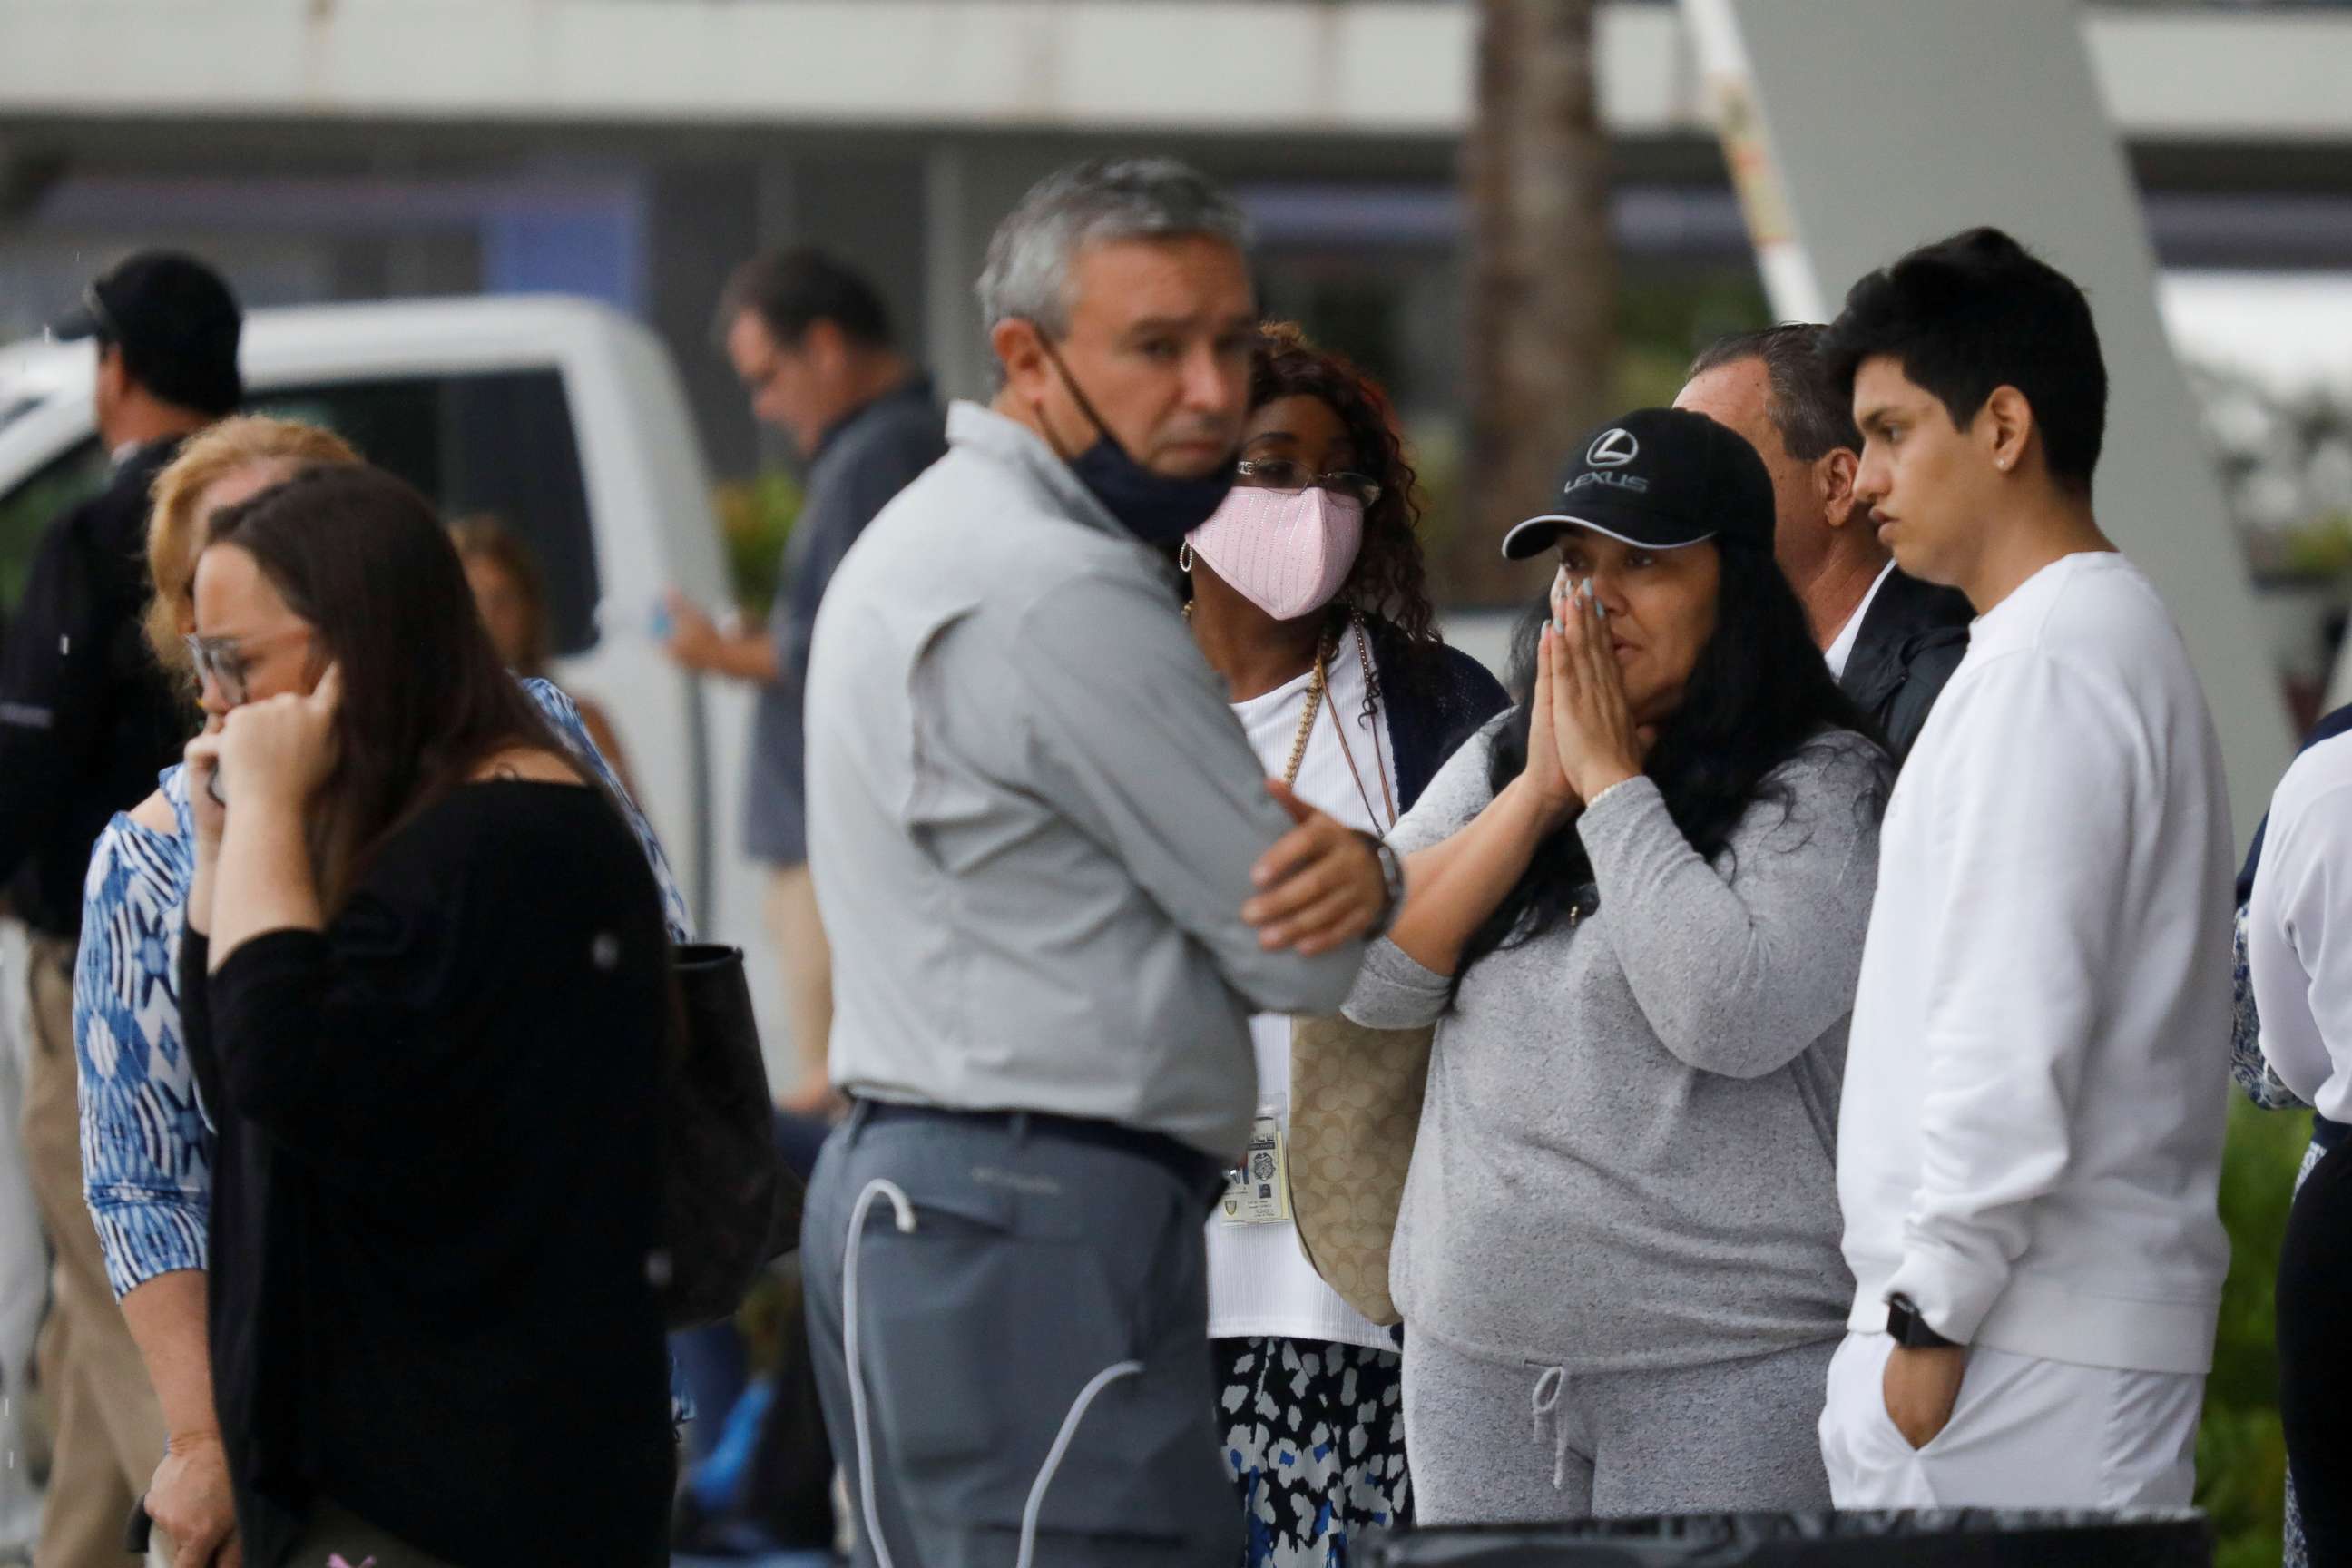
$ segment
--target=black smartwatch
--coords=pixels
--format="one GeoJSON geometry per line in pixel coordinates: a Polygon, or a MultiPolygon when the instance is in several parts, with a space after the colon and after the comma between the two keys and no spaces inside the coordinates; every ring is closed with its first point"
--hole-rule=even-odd
{"type": "Polygon", "coordinates": [[[1958,1348],[1958,1342],[1938,1333],[1927,1324],[1908,1297],[1898,1293],[1887,1298],[1887,1330],[1898,1345],[1906,1348],[1958,1348]]]}
{"type": "Polygon", "coordinates": [[[1401,858],[1384,840],[1373,835],[1358,830],[1360,837],[1365,840],[1373,852],[1380,867],[1384,885],[1384,906],[1369,936],[1374,938],[1385,936],[1400,914],[1405,892],[1405,879],[1401,858]]]}

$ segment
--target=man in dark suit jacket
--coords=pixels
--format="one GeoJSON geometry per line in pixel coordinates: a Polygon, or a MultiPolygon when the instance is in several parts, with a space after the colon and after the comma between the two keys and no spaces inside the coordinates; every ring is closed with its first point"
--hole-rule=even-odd
{"type": "Polygon", "coordinates": [[[1773,478],[1776,503],[1775,556],[1804,606],[1815,638],[1843,689],[1878,725],[1898,763],[1918,737],[1937,697],[1966,652],[1972,609],[1962,594],[1910,578],[1896,568],[1852,489],[1863,442],[1847,400],[1826,376],[1816,352],[1820,325],[1792,324],[1723,337],[1698,355],[1675,405],[1705,414],[1741,434],[1759,450],[1773,478]]]}

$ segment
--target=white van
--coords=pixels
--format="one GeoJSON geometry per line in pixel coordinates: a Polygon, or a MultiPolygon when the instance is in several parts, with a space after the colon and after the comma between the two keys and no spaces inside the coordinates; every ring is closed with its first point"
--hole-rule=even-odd
{"type": "MultiPolygon", "coordinates": [[[[559,682],[601,703],[616,729],[641,800],[661,835],[701,933],[746,949],[773,1083],[795,1082],[772,952],[761,927],[758,879],[738,847],[751,695],[739,686],[688,676],[670,663],[655,636],[654,611],[665,584],[714,606],[728,598],[727,571],[701,449],[668,353],[645,327],[600,304],[560,297],[505,297],[257,310],[247,316],[240,355],[250,410],[306,419],[338,430],[373,461],[415,484],[449,517],[491,513],[533,549],[544,572],[559,682]]],[[[90,346],[35,341],[0,350],[0,616],[13,610],[38,538],[51,518],[101,484],[108,465],[92,425],[90,346]]]]}

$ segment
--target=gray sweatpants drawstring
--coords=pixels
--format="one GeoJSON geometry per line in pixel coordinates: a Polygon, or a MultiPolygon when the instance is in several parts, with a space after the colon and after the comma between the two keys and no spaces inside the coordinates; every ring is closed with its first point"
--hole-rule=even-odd
{"type": "Polygon", "coordinates": [[[1569,1436],[1564,1417],[1559,1409],[1567,1382],[1565,1368],[1555,1366],[1543,1371],[1534,1387],[1531,1400],[1533,1419],[1532,1440],[1540,1443],[1543,1436],[1543,1426],[1547,1415],[1551,1418],[1554,1429],[1555,1465],[1553,1482],[1555,1489],[1564,1489],[1569,1436]]]}

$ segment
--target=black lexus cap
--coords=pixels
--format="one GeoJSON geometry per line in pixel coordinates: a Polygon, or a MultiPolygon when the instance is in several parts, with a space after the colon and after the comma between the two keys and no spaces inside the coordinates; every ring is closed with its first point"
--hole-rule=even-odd
{"type": "Polygon", "coordinates": [[[177,252],[148,251],[134,254],[86,287],[80,307],[52,326],[51,335],[66,341],[100,336],[120,347],[128,372],[155,396],[208,414],[224,414],[236,407],[243,395],[236,359],[243,319],[236,300],[222,279],[203,262],[177,252]]]}
{"type": "Polygon", "coordinates": [[[1667,550],[1717,538],[1743,540],[1770,552],[1776,511],[1770,477],[1760,457],[1744,437],[1706,416],[1684,409],[1656,407],[1635,410],[1588,434],[1564,466],[1549,510],[1512,526],[1502,543],[1506,557],[1523,560],[1544,552],[1566,529],[1580,526],[1637,546],[1667,550]]]}

